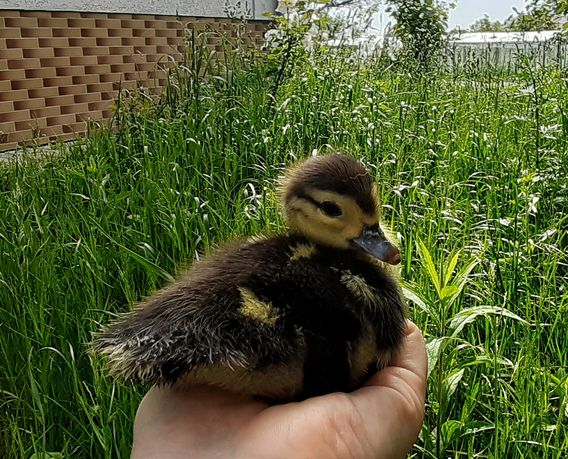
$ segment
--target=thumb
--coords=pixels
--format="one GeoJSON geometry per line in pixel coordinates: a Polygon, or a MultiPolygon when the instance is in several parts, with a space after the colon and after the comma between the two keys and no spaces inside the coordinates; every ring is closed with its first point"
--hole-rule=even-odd
{"type": "Polygon", "coordinates": [[[385,454],[381,457],[403,457],[415,441],[421,428],[424,417],[426,382],[427,378],[427,359],[424,339],[417,326],[408,320],[402,345],[394,356],[390,365],[370,378],[364,386],[351,394],[354,402],[366,422],[369,437],[378,447],[382,446],[385,454]],[[385,445],[390,445],[392,449],[384,448],[385,445]]]}

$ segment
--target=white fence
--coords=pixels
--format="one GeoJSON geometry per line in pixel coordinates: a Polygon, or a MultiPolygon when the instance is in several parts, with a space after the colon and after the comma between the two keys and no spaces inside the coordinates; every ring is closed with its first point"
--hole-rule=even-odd
{"type": "Polygon", "coordinates": [[[562,67],[568,67],[568,39],[562,37],[555,31],[546,31],[544,32],[507,33],[466,33],[454,38],[451,42],[451,54],[452,64],[460,66],[482,64],[500,68],[515,67],[521,64],[529,63],[535,66],[545,66],[556,65],[562,67]]]}

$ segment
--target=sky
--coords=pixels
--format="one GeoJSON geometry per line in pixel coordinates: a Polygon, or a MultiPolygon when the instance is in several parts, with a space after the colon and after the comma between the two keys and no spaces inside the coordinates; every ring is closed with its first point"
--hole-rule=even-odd
{"type": "Polygon", "coordinates": [[[522,10],[525,3],[525,0],[457,0],[457,7],[450,12],[449,23],[449,28],[452,29],[458,26],[463,29],[466,28],[478,19],[483,17],[485,13],[493,20],[503,20],[510,16],[513,12],[513,7],[522,10]]]}
{"type": "MultiPolygon", "coordinates": [[[[525,4],[525,0],[453,0],[457,4],[455,8],[450,11],[449,22],[449,30],[459,26],[461,29],[465,29],[478,19],[482,18],[486,14],[493,20],[498,20],[502,21],[510,16],[513,12],[513,7],[522,10],[525,4]]],[[[373,27],[381,31],[387,23],[390,22],[390,17],[382,12],[373,22],[373,27]]]]}

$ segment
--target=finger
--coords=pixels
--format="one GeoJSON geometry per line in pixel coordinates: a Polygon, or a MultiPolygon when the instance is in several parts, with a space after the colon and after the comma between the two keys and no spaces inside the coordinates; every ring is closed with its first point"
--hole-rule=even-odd
{"type": "MultiPolygon", "coordinates": [[[[418,327],[412,322],[407,319],[407,325],[404,332],[405,336],[399,350],[394,354],[388,367],[402,368],[411,372],[417,376],[419,380],[425,383],[426,379],[428,366],[427,357],[424,339],[418,327]]],[[[381,371],[370,378],[365,385],[375,385],[381,382],[381,371]]]]}
{"type": "Polygon", "coordinates": [[[384,457],[400,457],[412,446],[423,423],[425,394],[427,374],[427,360],[424,340],[418,328],[412,322],[408,321],[402,346],[394,356],[390,365],[372,377],[365,386],[351,394],[354,403],[362,417],[370,442],[378,447],[382,444],[389,444],[393,446],[392,454],[385,453],[384,457]],[[396,443],[400,449],[393,448],[396,443]]]}
{"type": "Polygon", "coordinates": [[[135,419],[132,458],[165,458],[208,457],[203,451],[226,451],[218,457],[228,457],[233,435],[240,427],[267,407],[264,403],[258,402],[218,389],[207,387],[193,387],[187,390],[177,390],[165,387],[153,387],[144,398],[140,405],[135,419]]]}
{"type": "Polygon", "coordinates": [[[405,337],[399,350],[394,354],[390,365],[374,375],[366,382],[365,386],[370,387],[374,386],[383,387],[389,387],[398,391],[402,394],[411,402],[418,406],[424,404],[427,379],[427,370],[428,366],[427,357],[424,339],[420,331],[416,325],[410,321],[407,321],[407,326],[405,330],[405,337]]]}

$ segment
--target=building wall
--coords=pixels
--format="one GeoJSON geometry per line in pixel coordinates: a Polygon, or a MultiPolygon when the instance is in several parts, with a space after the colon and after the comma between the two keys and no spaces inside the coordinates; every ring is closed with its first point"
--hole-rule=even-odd
{"type": "Polygon", "coordinates": [[[191,16],[215,18],[220,17],[244,18],[261,20],[265,18],[264,14],[276,10],[276,0],[91,0],[87,1],[81,0],[0,0],[0,9],[46,11],[102,12],[107,13],[113,13],[191,16]]]}
{"type": "MultiPolygon", "coordinates": [[[[89,120],[104,121],[112,115],[112,106],[120,88],[127,89],[146,88],[150,93],[157,94],[166,80],[165,68],[174,60],[180,60],[184,45],[184,28],[198,33],[208,30],[235,38],[242,21],[238,19],[189,16],[121,13],[9,10],[0,10],[0,151],[11,150],[23,145],[44,144],[57,139],[68,140],[86,131],[89,120]]],[[[256,45],[260,45],[269,22],[265,20],[248,20],[246,27],[251,39],[256,45]]],[[[223,50],[221,34],[209,34],[206,45],[220,52],[223,50]]],[[[37,0],[8,3],[35,4],[54,3],[65,4],[88,2],[44,2],[37,0]]],[[[92,9],[102,2],[92,1],[92,9]]],[[[159,4],[146,1],[133,3],[159,4]]]]}

